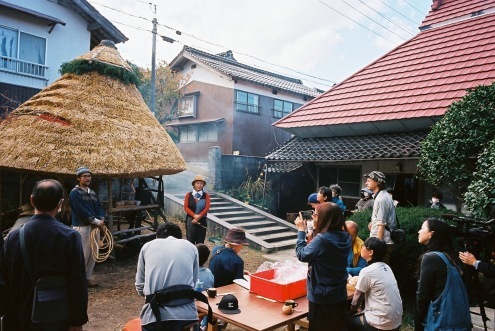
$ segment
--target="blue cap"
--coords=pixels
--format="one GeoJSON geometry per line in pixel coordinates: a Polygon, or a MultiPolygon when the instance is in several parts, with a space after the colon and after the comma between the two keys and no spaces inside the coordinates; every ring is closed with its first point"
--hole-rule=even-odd
{"type": "Polygon", "coordinates": [[[311,203],[318,203],[317,197],[317,193],[311,193],[313,194],[309,195],[308,200],[308,204],[311,203]]]}

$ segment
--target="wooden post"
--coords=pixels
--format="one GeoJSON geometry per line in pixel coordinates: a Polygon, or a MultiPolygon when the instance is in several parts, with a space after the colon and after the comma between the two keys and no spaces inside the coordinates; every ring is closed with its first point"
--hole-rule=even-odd
{"type": "Polygon", "coordinates": [[[107,179],[108,199],[108,224],[110,232],[114,231],[113,230],[113,215],[110,211],[111,208],[113,208],[113,204],[112,187],[112,179],[110,178],[108,179],[107,179]]]}

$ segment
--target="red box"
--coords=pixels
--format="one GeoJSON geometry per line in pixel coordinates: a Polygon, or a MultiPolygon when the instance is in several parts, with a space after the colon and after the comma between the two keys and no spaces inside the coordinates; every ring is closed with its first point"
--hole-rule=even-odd
{"type": "Polygon", "coordinates": [[[250,275],[250,292],[257,294],[264,297],[276,300],[280,302],[285,302],[285,300],[294,299],[304,296],[307,294],[306,278],[286,284],[280,284],[272,281],[275,275],[275,269],[270,269],[268,270],[252,274],[250,275]]]}

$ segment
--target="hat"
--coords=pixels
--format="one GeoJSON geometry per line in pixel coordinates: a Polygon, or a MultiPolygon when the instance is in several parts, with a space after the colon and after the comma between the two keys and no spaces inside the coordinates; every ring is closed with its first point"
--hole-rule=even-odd
{"type": "Polygon", "coordinates": [[[364,193],[364,192],[369,194],[370,195],[374,194],[372,193],[374,192],[366,188],[362,188],[360,191],[364,193]]]}
{"type": "Polygon", "coordinates": [[[381,183],[385,184],[386,183],[386,179],[385,175],[381,172],[377,171],[373,171],[368,174],[365,174],[364,177],[366,177],[370,178],[375,181],[381,183]]]}
{"type": "Polygon", "coordinates": [[[240,245],[249,245],[248,241],[247,241],[245,233],[243,230],[236,228],[231,228],[233,229],[229,229],[223,240],[228,243],[240,245]]]}
{"type": "Polygon", "coordinates": [[[84,174],[87,173],[91,174],[93,173],[89,170],[90,169],[84,166],[82,166],[80,167],[76,170],[76,176],[79,177],[84,174]]]}
{"type": "Polygon", "coordinates": [[[318,203],[317,197],[317,193],[311,193],[313,194],[309,195],[308,200],[308,204],[313,203],[318,203]]]}
{"type": "Polygon", "coordinates": [[[23,216],[32,215],[34,214],[34,207],[30,204],[25,204],[20,207],[21,213],[20,212],[19,216],[23,216]]]}
{"type": "Polygon", "coordinates": [[[192,182],[192,186],[194,186],[194,183],[197,181],[201,181],[204,183],[204,187],[206,185],[206,181],[205,181],[204,177],[203,177],[199,175],[197,175],[192,182]]]}
{"type": "Polygon", "coordinates": [[[238,305],[238,300],[235,296],[231,294],[228,294],[224,296],[223,297],[219,303],[217,303],[219,310],[223,312],[225,314],[237,314],[241,312],[238,305]]]}

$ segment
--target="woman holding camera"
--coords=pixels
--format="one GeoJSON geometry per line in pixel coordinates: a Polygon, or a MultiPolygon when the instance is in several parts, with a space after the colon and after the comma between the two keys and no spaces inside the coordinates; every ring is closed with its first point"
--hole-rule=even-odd
{"type": "Polygon", "coordinates": [[[308,263],[307,294],[309,305],[308,319],[309,323],[309,331],[327,331],[330,325],[332,330],[339,331],[344,329],[347,306],[347,290],[346,286],[348,274],[346,269],[348,256],[351,250],[351,238],[346,229],[342,212],[338,205],[331,203],[322,203],[317,210],[317,220],[314,229],[314,237],[308,245],[305,238],[306,223],[301,214],[294,222],[298,230],[298,236],[296,246],[296,253],[299,260],[308,263]]]}

